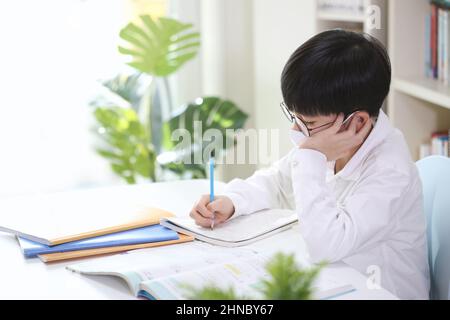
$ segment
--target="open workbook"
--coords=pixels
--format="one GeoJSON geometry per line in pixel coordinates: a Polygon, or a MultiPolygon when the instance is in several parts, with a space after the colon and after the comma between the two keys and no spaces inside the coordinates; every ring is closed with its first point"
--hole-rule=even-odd
{"type": "MultiPolygon", "coordinates": [[[[126,253],[68,266],[68,270],[88,275],[108,275],[120,277],[125,280],[134,295],[152,299],[187,299],[192,298],[192,288],[200,288],[213,283],[218,287],[225,288],[233,287],[238,295],[253,298],[260,298],[258,288],[260,281],[269,277],[266,271],[265,267],[271,256],[254,248],[223,248],[200,242],[192,242],[174,246],[137,250],[126,253]]],[[[319,299],[325,299],[337,296],[354,290],[353,286],[321,273],[314,286],[314,298],[319,299]]]]}
{"type": "Polygon", "coordinates": [[[228,247],[233,247],[245,245],[267,237],[292,227],[298,220],[297,215],[293,210],[275,209],[267,209],[247,215],[243,215],[217,226],[213,230],[198,226],[192,218],[188,217],[163,217],[160,221],[161,225],[178,232],[193,236],[197,239],[213,244],[228,247]]]}

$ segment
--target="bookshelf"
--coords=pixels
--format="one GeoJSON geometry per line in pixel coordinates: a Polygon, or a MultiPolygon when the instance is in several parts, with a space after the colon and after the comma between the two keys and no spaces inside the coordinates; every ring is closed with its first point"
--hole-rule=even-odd
{"type": "Polygon", "coordinates": [[[426,18],[430,11],[430,0],[334,0],[317,0],[316,21],[316,32],[337,28],[342,28],[371,34],[381,41],[388,49],[392,65],[392,81],[391,90],[383,109],[389,116],[393,125],[401,130],[405,137],[413,159],[418,160],[420,156],[420,146],[425,143],[430,143],[431,133],[439,131],[447,131],[450,127],[450,85],[444,85],[443,82],[426,77],[425,62],[425,54],[428,47],[426,43],[426,18]],[[371,5],[375,5],[380,8],[381,18],[381,29],[369,29],[366,8],[371,5]],[[360,9],[350,9],[352,5],[360,9]],[[340,4],[345,9],[339,8],[340,4]]]}
{"type": "Polygon", "coordinates": [[[427,78],[425,68],[425,52],[428,47],[426,43],[426,17],[430,11],[430,0],[397,0],[388,2],[388,48],[393,70],[393,79],[390,94],[388,98],[388,113],[393,125],[401,130],[404,134],[414,160],[419,160],[420,148],[421,144],[430,142],[431,134],[437,131],[447,131],[450,127],[450,86],[444,85],[441,81],[427,78]]]}

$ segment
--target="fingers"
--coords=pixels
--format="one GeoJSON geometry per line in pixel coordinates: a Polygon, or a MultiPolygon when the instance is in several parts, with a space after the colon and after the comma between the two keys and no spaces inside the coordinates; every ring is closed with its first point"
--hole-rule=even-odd
{"type": "Polygon", "coordinates": [[[364,143],[364,142],[370,131],[372,127],[372,123],[370,119],[367,120],[359,131],[357,131],[358,122],[354,118],[347,131],[342,134],[345,134],[348,142],[351,147],[359,146],[364,143]]]}
{"type": "Polygon", "coordinates": [[[193,211],[194,210],[204,217],[205,218],[212,218],[213,216],[213,212],[209,210],[208,211],[207,205],[209,202],[209,195],[203,195],[194,207],[193,211]]]}
{"type": "Polygon", "coordinates": [[[372,128],[372,122],[369,118],[364,125],[355,136],[359,142],[360,140],[361,144],[365,139],[369,133],[372,128]]]}
{"type": "Polygon", "coordinates": [[[220,198],[212,202],[210,202],[207,206],[208,210],[214,213],[215,219],[215,224],[217,225],[226,221],[228,217],[227,216],[227,215],[223,213],[223,200],[224,199],[220,198]]]}
{"type": "Polygon", "coordinates": [[[221,207],[223,203],[221,202],[223,202],[221,198],[219,198],[207,204],[206,208],[211,212],[215,212],[220,211],[221,207]]]}
{"type": "Polygon", "coordinates": [[[353,118],[349,120],[349,122],[348,126],[345,130],[337,134],[339,135],[344,139],[351,140],[355,135],[357,131],[357,127],[358,123],[356,118],[353,118]]]}
{"type": "Polygon", "coordinates": [[[206,218],[204,217],[199,213],[193,210],[192,210],[190,214],[190,216],[194,219],[196,224],[203,227],[211,227],[212,223],[212,219],[206,218]]]}
{"type": "Polygon", "coordinates": [[[218,199],[212,202],[209,202],[211,196],[207,195],[203,195],[196,204],[195,204],[190,213],[190,217],[194,219],[196,224],[200,226],[209,228],[212,224],[214,218],[214,224],[217,225],[223,223],[225,220],[225,216],[218,214],[214,214],[214,211],[219,211],[221,204],[221,199],[218,199]]]}
{"type": "Polygon", "coordinates": [[[344,119],[344,114],[342,113],[340,113],[333,124],[329,129],[331,132],[336,133],[340,130],[344,119]]]}
{"type": "Polygon", "coordinates": [[[354,118],[350,120],[350,123],[348,128],[347,131],[349,131],[351,134],[352,135],[356,134],[357,130],[357,122],[358,122],[356,118],[354,118]]]}

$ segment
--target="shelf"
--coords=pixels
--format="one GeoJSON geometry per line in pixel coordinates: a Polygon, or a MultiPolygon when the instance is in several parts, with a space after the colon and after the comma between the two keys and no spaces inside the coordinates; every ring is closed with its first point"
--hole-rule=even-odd
{"type": "Polygon", "coordinates": [[[450,85],[445,85],[437,80],[431,79],[423,77],[425,78],[417,78],[413,79],[407,78],[398,78],[394,79],[392,84],[392,88],[403,93],[422,100],[445,108],[450,109],[450,85]]]}
{"type": "Polygon", "coordinates": [[[317,13],[317,17],[319,20],[332,21],[342,21],[346,22],[363,23],[365,22],[365,16],[356,14],[349,13],[338,11],[320,11],[317,13]]]}

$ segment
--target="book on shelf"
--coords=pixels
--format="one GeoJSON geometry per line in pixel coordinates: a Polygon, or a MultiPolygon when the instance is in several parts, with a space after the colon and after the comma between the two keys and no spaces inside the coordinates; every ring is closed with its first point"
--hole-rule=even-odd
{"type": "MultiPolygon", "coordinates": [[[[153,300],[162,300],[189,299],[192,292],[189,288],[199,289],[211,284],[223,289],[232,287],[239,296],[243,296],[261,299],[260,293],[257,289],[262,280],[266,280],[270,277],[265,267],[273,255],[268,252],[249,247],[245,248],[224,248],[200,242],[192,242],[172,247],[170,246],[151,249],[137,250],[123,254],[101,258],[68,266],[67,269],[81,274],[90,275],[117,276],[125,281],[133,295],[153,300]]],[[[328,299],[356,290],[352,285],[322,270],[319,276],[313,284],[314,299],[328,299]]]]}
{"type": "Polygon", "coordinates": [[[450,128],[448,131],[444,131],[434,132],[431,136],[430,142],[422,144],[420,148],[420,159],[430,156],[434,155],[438,155],[448,157],[450,156],[450,148],[449,144],[450,134],[450,128]]]}
{"type": "Polygon", "coordinates": [[[425,73],[427,77],[435,79],[447,85],[449,84],[450,74],[450,28],[449,24],[450,14],[450,0],[441,0],[439,1],[430,1],[430,13],[426,16],[425,25],[425,73]]]}

